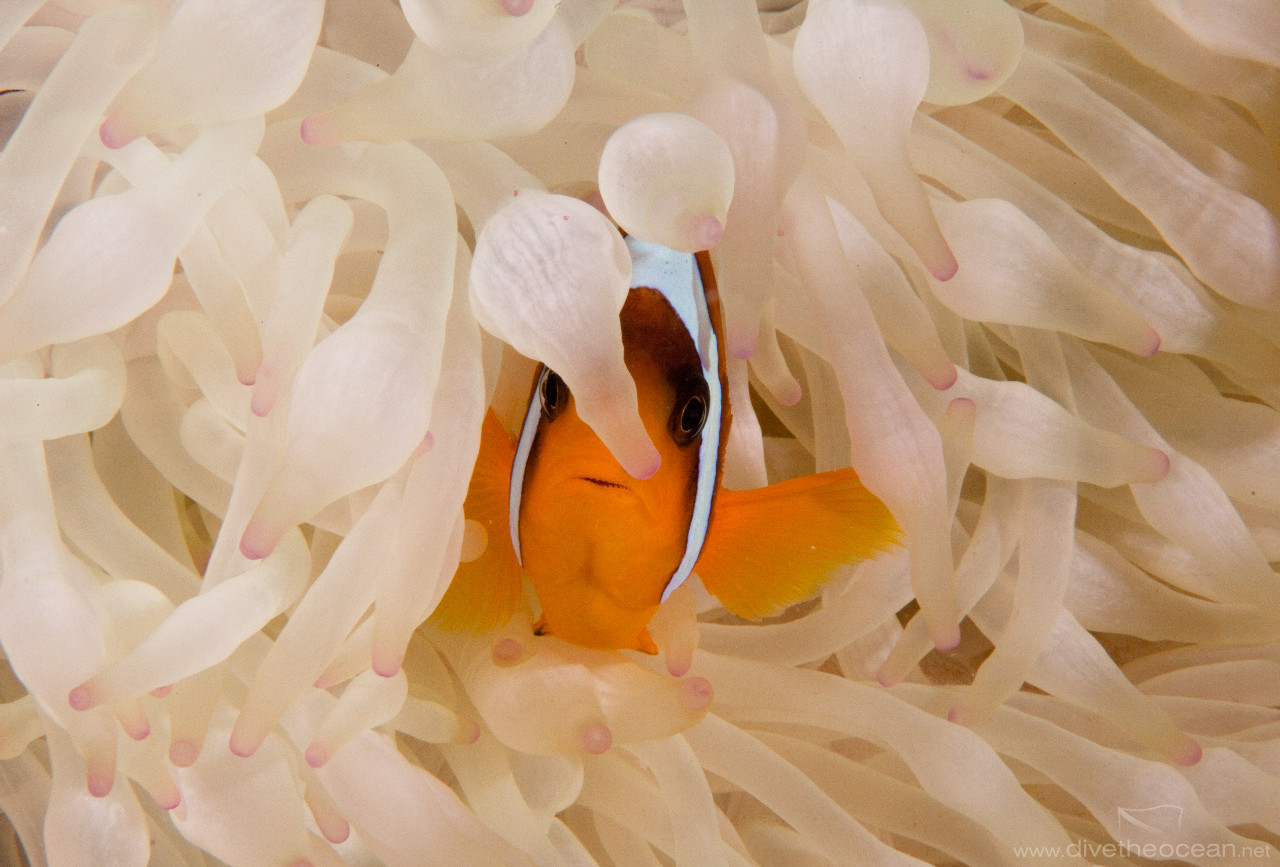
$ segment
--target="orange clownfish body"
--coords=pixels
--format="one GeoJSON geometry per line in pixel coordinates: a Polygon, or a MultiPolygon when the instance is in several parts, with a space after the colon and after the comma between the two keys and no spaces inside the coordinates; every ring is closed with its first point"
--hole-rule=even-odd
{"type": "Polygon", "coordinates": [[[478,560],[462,564],[433,618],[440,626],[481,631],[504,624],[518,606],[522,573],[530,578],[543,612],[535,630],[587,648],[657,651],[646,627],[662,601],[695,571],[709,591],[737,615],[758,620],[812,594],[840,565],[871,556],[895,543],[898,528],[881,502],[863,488],[852,469],[824,473],[748,491],[727,491],[719,486],[730,421],[717,296],[708,259],[627,238],[633,262],[633,287],[620,314],[625,362],[636,384],[641,419],[661,456],[660,469],[643,481],[629,476],[576,411],[572,394],[559,375],[540,367],[520,437],[514,444],[491,412],[485,421],[481,449],[464,510],[488,531],[488,547],[478,560]]]}

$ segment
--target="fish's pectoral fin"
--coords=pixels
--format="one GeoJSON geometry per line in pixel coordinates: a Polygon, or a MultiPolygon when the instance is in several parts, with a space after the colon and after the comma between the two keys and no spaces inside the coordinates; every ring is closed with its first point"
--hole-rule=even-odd
{"type": "Polygon", "coordinates": [[[706,541],[694,569],[706,587],[731,613],[755,621],[811,596],[839,566],[866,559],[895,545],[900,531],[888,509],[862,485],[853,469],[843,469],[785,481],[768,487],[741,491],[719,490],[706,541]]]}
{"type": "Polygon", "coordinates": [[[511,541],[509,526],[509,490],[515,445],[491,409],[484,418],[479,450],[463,509],[466,519],[479,523],[484,529],[487,537],[485,550],[474,560],[459,564],[450,585],[429,621],[441,628],[478,634],[500,627],[508,621],[519,606],[522,590],[522,572],[511,541]]]}
{"type": "Polygon", "coordinates": [[[652,655],[658,654],[658,648],[651,635],[647,627],[645,627],[638,634],[632,649],[652,655]]]}

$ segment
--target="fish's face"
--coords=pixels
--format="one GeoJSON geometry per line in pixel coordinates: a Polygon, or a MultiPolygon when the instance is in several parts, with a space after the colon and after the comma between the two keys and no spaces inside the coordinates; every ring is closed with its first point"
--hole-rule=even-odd
{"type": "Polygon", "coordinates": [[[522,561],[543,605],[545,631],[584,646],[630,647],[656,609],[665,586],[684,556],[696,490],[701,432],[709,406],[708,391],[693,343],[666,299],[653,290],[639,289],[631,291],[622,313],[625,360],[635,382],[642,421],[663,459],[658,472],[642,481],[628,475],[590,427],[577,414],[572,395],[559,376],[546,369],[537,384],[542,415],[526,469],[519,518],[522,561]]]}

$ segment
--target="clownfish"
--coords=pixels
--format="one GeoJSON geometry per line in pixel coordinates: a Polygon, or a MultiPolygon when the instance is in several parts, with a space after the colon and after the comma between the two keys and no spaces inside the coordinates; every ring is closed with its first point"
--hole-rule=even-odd
{"type": "Polygon", "coordinates": [[[870,557],[896,544],[898,528],[887,508],[862,485],[852,468],[821,473],[750,490],[727,490],[720,486],[731,419],[717,292],[708,254],[690,254],[626,237],[633,265],[631,287],[620,314],[625,363],[635,382],[641,418],[662,459],[654,476],[643,481],[629,476],[590,427],[576,413],[572,392],[554,370],[539,366],[519,438],[513,441],[491,410],[486,417],[476,464],[463,512],[487,531],[488,544],[479,558],[461,564],[431,620],[441,628],[482,632],[503,625],[519,607],[523,576],[528,575],[542,610],[534,631],[585,647],[658,652],[647,626],[663,601],[694,573],[732,614],[758,621],[812,595],[838,566],[870,557]]]}

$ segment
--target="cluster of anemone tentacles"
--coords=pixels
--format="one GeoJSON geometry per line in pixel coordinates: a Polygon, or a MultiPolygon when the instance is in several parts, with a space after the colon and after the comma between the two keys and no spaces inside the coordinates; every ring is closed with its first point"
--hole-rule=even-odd
{"type": "Polygon", "coordinates": [[[1280,509],[1280,17],[1272,0],[821,0],[764,10],[744,0],[401,0],[9,0],[0,7],[0,792],[9,861],[37,865],[612,865],[1266,863],[1280,846],[1280,509]],[[511,428],[524,409],[534,358],[554,365],[622,466],[642,474],[653,460],[622,359],[617,318],[630,269],[605,210],[629,233],[685,251],[711,248],[724,307],[734,425],[724,483],[737,489],[851,464],[902,525],[903,547],[838,575],[817,598],[763,624],[734,621],[706,593],[683,594],[654,624],[663,655],[590,651],[532,635],[536,599],[494,634],[448,633],[428,621],[456,568],[489,542],[461,510],[488,406],[511,428]]]}

